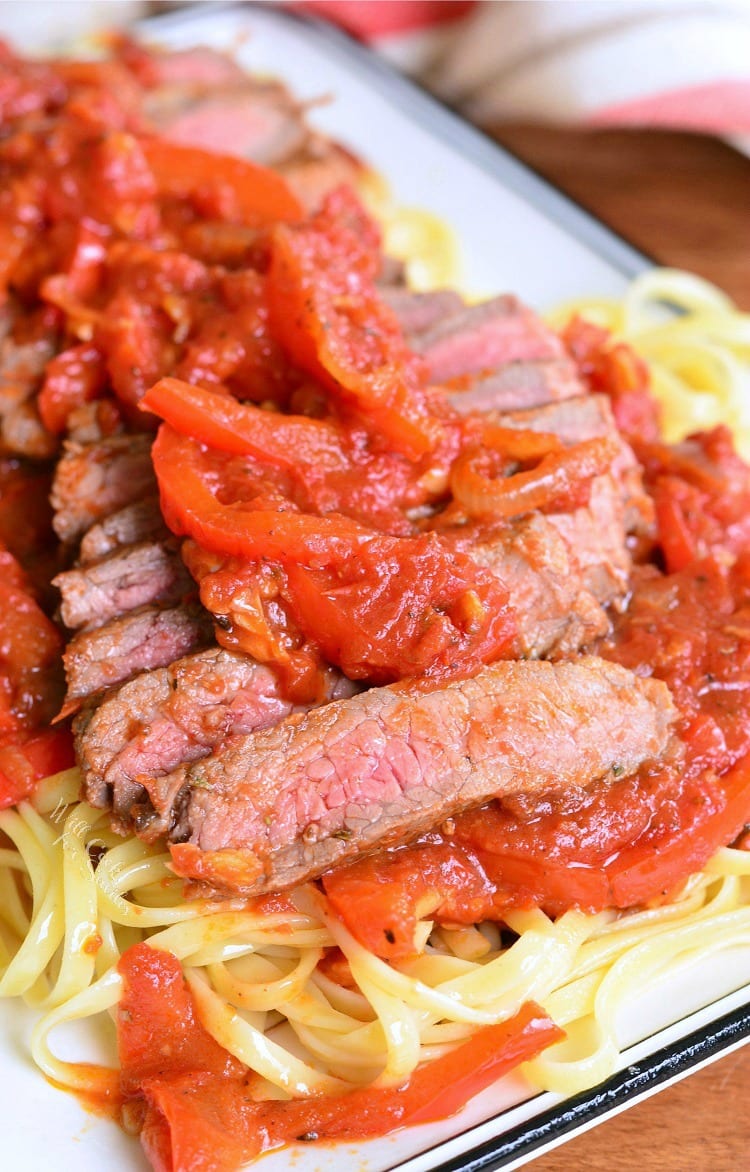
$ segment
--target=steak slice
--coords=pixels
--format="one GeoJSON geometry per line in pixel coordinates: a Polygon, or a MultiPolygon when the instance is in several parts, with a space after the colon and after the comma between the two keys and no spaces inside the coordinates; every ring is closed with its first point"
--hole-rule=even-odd
{"type": "Polygon", "coordinates": [[[173,142],[200,147],[224,154],[239,155],[265,166],[277,167],[306,147],[310,134],[299,106],[283,86],[273,83],[257,83],[244,78],[241,83],[198,95],[184,87],[160,93],[157,104],[152,97],[149,104],[151,116],[161,134],[173,142]]]}
{"type": "Polygon", "coordinates": [[[631,561],[626,542],[623,507],[620,491],[611,477],[599,477],[594,481],[588,506],[567,514],[531,513],[515,522],[496,539],[471,549],[472,558],[495,574],[507,590],[518,628],[517,654],[530,657],[571,654],[594,643],[611,629],[606,607],[622,605],[626,599],[631,561]]]}
{"type": "Polygon", "coordinates": [[[94,523],[127,505],[156,494],[156,482],[150,455],[152,437],[144,434],[132,435],[117,434],[87,445],[68,440],[56,470],[50,499],[56,514],[52,523],[60,540],[71,542],[81,537],[94,523]]]}
{"type": "Polygon", "coordinates": [[[643,490],[639,468],[631,449],[618,433],[607,397],[600,395],[586,395],[529,410],[496,416],[499,425],[552,433],[568,445],[603,436],[615,441],[619,450],[608,473],[593,479],[587,504],[565,513],[529,513],[499,531],[498,535],[471,550],[471,556],[498,577],[507,588],[519,628],[519,654],[532,657],[569,654],[593,644],[610,629],[607,607],[622,608],[628,596],[631,562],[627,534],[651,516],[651,503],[643,490]]]}
{"type": "Polygon", "coordinates": [[[489,374],[471,380],[464,389],[452,392],[449,397],[450,404],[460,414],[495,412],[503,413],[538,407],[545,404],[581,396],[586,392],[571,361],[565,357],[541,361],[514,361],[489,374]]]}
{"type": "Polygon", "coordinates": [[[150,497],[120,509],[93,525],[83,536],[79,551],[79,562],[84,565],[104,557],[122,547],[155,539],[168,540],[170,535],[162,516],[157,497],[150,497]]]}
{"type": "Polygon", "coordinates": [[[459,312],[464,306],[463,300],[458,293],[452,290],[437,290],[426,292],[415,292],[405,287],[386,288],[380,288],[380,297],[393,310],[405,334],[412,335],[424,332],[443,320],[459,312]]]}
{"type": "Polygon", "coordinates": [[[276,166],[301,148],[311,133],[305,121],[304,110],[281,82],[250,77],[229,55],[200,48],[185,51],[151,55],[147,62],[148,80],[152,87],[143,100],[143,112],[157,131],[169,140],[226,154],[242,155],[266,166],[276,166]]]}
{"type": "Polygon", "coordinates": [[[69,643],[63,657],[68,685],[64,710],[67,714],[77,709],[80,701],[123,682],[145,670],[166,666],[211,640],[212,628],[210,617],[198,605],[169,607],[148,606],[135,610],[93,630],[78,632],[69,643]]]}
{"type": "Polygon", "coordinates": [[[647,533],[653,524],[653,503],[643,488],[641,468],[630,446],[618,430],[608,396],[601,394],[588,394],[562,401],[548,403],[530,410],[517,411],[497,417],[497,422],[503,426],[556,434],[565,444],[572,445],[590,439],[606,437],[618,445],[619,451],[611,466],[611,473],[619,484],[626,511],[624,520],[627,532],[647,533]]]}
{"type": "Polygon", "coordinates": [[[409,840],[456,813],[501,795],[566,788],[633,773],[644,761],[664,753],[676,713],[667,687],[658,680],[644,679],[601,659],[584,657],[574,662],[501,662],[482,670],[476,677],[439,687],[400,684],[376,689],[285,720],[271,729],[235,739],[210,757],[146,786],[155,810],[153,823],[140,829],[148,834],[171,827],[174,865],[178,873],[230,890],[253,894],[288,888],[376,847],[409,840]]]}
{"type": "Polygon", "coordinates": [[[342,185],[356,186],[363,173],[363,165],[352,152],[338,144],[316,134],[310,137],[305,148],[275,167],[308,212],[315,211],[329,192],[342,185]]]}
{"type": "Polygon", "coordinates": [[[297,101],[283,84],[247,75],[239,69],[227,69],[203,56],[187,54],[167,66],[166,59],[155,66],[160,84],[146,96],[144,113],[160,134],[175,142],[248,158],[256,163],[279,170],[304,204],[310,208],[316,207],[326,192],[343,183],[353,183],[361,171],[361,164],[350,152],[312,129],[307,120],[305,106],[297,101]],[[216,77],[216,81],[207,83],[208,76],[216,77]]]}
{"type": "Polygon", "coordinates": [[[141,58],[135,62],[136,71],[145,65],[149,84],[159,87],[186,86],[201,92],[241,81],[246,76],[241,67],[232,55],[204,46],[196,46],[181,50],[146,52],[139,46],[141,58]]]}
{"type": "Polygon", "coordinates": [[[60,613],[65,626],[72,630],[85,626],[98,627],[127,612],[154,602],[173,603],[194,592],[195,586],[182,561],[175,541],[165,543],[150,541],[127,546],[99,560],[57,575],[53,582],[62,594],[60,613]]]}
{"type": "Polygon", "coordinates": [[[469,307],[440,321],[432,328],[411,339],[411,346],[427,361],[431,380],[436,383],[444,383],[460,377],[494,370],[514,362],[536,362],[550,360],[563,360],[567,357],[561,340],[541,319],[513,296],[504,295],[469,307]]]}
{"type": "MultiPolygon", "coordinates": [[[[108,695],[97,708],[84,710],[76,720],[76,753],[82,768],[87,799],[95,806],[111,805],[121,827],[129,825],[132,807],[143,801],[144,793],[139,778],[162,776],[179,765],[205,757],[231,735],[244,734],[272,725],[294,712],[306,711],[311,705],[297,706],[285,698],[275,671],[245,656],[214,647],[180,659],[166,667],[143,673],[108,695]]],[[[358,687],[339,673],[329,671],[319,703],[355,694],[358,687]]]]}

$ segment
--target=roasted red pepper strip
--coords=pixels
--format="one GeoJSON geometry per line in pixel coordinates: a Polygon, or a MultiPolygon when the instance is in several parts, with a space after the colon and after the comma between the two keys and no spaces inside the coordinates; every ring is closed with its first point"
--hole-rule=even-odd
{"type": "Polygon", "coordinates": [[[158,138],[143,140],[142,146],[160,193],[183,198],[202,191],[212,192],[221,203],[227,219],[237,218],[250,227],[300,219],[303,214],[302,207],[282,177],[277,173],[244,159],[218,154],[199,148],[180,145],[158,138]]]}
{"type": "Polygon", "coordinates": [[[336,513],[323,517],[299,513],[290,506],[287,511],[252,508],[252,504],[222,505],[213,494],[201,473],[201,447],[195,440],[182,436],[163,423],[151,452],[160,488],[162,510],[168,525],[176,534],[191,536],[204,548],[226,556],[252,560],[264,558],[281,562],[298,561],[312,565],[327,565],[334,557],[345,557],[373,538],[370,530],[336,513]]]}
{"type": "Polygon", "coordinates": [[[395,316],[378,295],[358,235],[347,227],[348,218],[362,214],[353,197],[340,191],[330,198],[319,215],[301,226],[276,228],[272,234],[268,292],[272,332],[298,366],[316,378],[330,393],[361,416],[364,425],[392,448],[411,458],[418,458],[436,446],[441,429],[428,410],[413,356],[407,348],[395,316]]]}
{"type": "Polygon", "coordinates": [[[338,429],[326,422],[301,416],[282,415],[239,402],[231,396],[204,389],[170,377],[162,379],[149,389],[140,403],[141,408],[152,412],[168,423],[174,430],[219,450],[230,454],[255,456],[261,460],[292,468],[302,460],[336,470],[344,465],[345,458],[342,452],[338,429]]]}
{"type": "Polygon", "coordinates": [[[253,1075],[218,1045],[199,1022],[176,957],[141,944],[128,949],[118,965],[126,983],[118,1014],[118,1035],[122,1073],[122,1090],[127,1098],[141,1098],[146,1104],[141,1140],[157,1172],[229,1172],[261,1152],[300,1138],[350,1139],[381,1135],[400,1127],[444,1118],[507,1072],[563,1038],[564,1034],[535,1003],[526,1003],[512,1019],[480,1030],[450,1053],[416,1070],[406,1085],[398,1088],[361,1088],[339,1097],[324,1096],[286,1101],[253,1101],[253,1075]]]}

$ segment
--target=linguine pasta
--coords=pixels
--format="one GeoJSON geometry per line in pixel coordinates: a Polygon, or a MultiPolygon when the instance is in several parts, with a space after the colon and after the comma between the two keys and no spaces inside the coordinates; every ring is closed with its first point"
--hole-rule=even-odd
{"type": "Polygon", "coordinates": [[[339,1094],[363,1084],[402,1084],[419,1063],[438,1057],[481,1026],[509,1019],[530,998],[540,1003],[567,1032],[567,1038],[525,1066],[532,1085],[569,1096],[606,1078],[618,1066],[617,1016],[625,1003],[668,969],[750,940],[750,852],[724,848],[674,903],[638,912],[589,915],[571,910],[554,921],[539,910],[508,912],[505,922],[517,938],[506,945],[496,925],[486,924],[454,931],[422,923],[424,948],[414,959],[394,965],[377,958],[357,942],[329,910],[324,896],[311,886],[293,893],[294,911],[256,911],[239,901],[182,900],[182,883],[169,873],[168,856],[136,839],[119,839],[109,828],[106,815],[77,800],[78,772],[73,769],[44,782],[35,802],[0,814],[0,828],[11,844],[0,855],[1,918],[4,967],[0,995],[21,996],[41,1013],[30,1043],[34,1060],[50,1081],[74,1091],[97,1095],[107,1081],[100,1069],[57,1057],[54,1032],[64,1024],[112,1012],[122,992],[116,961],[127,947],[140,940],[173,953],[181,962],[202,1023],[221,1045],[262,1077],[269,1097],[339,1094]],[[336,944],[347,959],[358,989],[344,988],[316,967],[327,949],[336,944]]]}
{"type": "Polygon", "coordinates": [[[632,282],[622,300],[584,299],[564,305],[550,316],[553,325],[562,326],[574,312],[611,331],[618,340],[626,341],[649,363],[652,390],[662,409],[662,430],[666,441],[672,443],[697,430],[725,423],[732,428],[738,453],[746,460],[750,458],[750,314],[739,311],[729,297],[715,286],[697,276],[677,270],[664,268],[647,271],[632,282]]]}

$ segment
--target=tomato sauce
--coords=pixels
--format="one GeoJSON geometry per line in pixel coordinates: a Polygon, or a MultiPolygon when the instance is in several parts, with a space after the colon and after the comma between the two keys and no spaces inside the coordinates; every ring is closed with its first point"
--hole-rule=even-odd
{"type": "Polygon", "coordinates": [[[118,965],[126,983],[118,1011],[118,1041],[122,1069],[120,1090],[126,1106],[134,1101],[142,1113],[141,1140],[156,1172],[190,1172],[197,1167],[219,1172],[230,1172],[262,1152],[288,1142],[363,1138],[383,1134],[398,1127],[443,1118],[503,1074],[563,1037],[562,1032],[537,1005],[528,1002],[514,1017],[498,1025],[485,1028],[449,1054],[416,1071],[405,1085],[392,1088],[361,1088],[339,1096],[314,1096],[286,1101],[258,1100],[256,1076],[219,1046],[199,1022],[178,961],[170,954],[137,944],[125,953],[118,965]]]}
{"type": "MultiPolygon", "coordinates": [[[[646,487],[658,505],[656,542],[633,573],[630,604],[597,652],[643,675],[653,675],[668,683],[682,717],[677,730],[681,747],[670,760],[645,765],[635,776],[574,791],[507,798],[461,815],[418,843],[360,861],[323,878],[329,899],[355,936],[379,955],[394,960],[412,954],[417,920],[424,917],[445,924],[472,924],[484,918],[500,920],[508,908],[540,906],[554,916],[573,906],[592,912],[609,907],[627,908],[670,899],[718,848],[739,836],[750,819],[750,603],[750,471],[737,456],[725,427],[670,448],[653,438],[631,437],[644,469],[646,487]]],[[[587,357],[598,389],[615,386],[614,399],[626,421],[645,419],[645,372],[628,363],[618,384],[615,364],[587,357]]]]}
{"type": "MultiPolygon", "coordinates": [[[[248,163],[164,143],[153,135],[143,114],[143,87],[123,58],[107,63],[23,62],[2,46],[0,98],[0,287],[4,410],[17,406],[30,460],[0,454],[0,545],[4,571],[0,602],[0,744],[18,749],[59,711],[62,694],[62,634],[49,616],[58,600],[50,582],[63,563],[50,525],[50,463],[75,408],[95,400],[140,428],[156,423],[134,407],[146,389],[167,371],[220,384],[228,393],[252,383],[260,399],[280,398],[286,367],[279,346],[269,338],[267,298],[258,268],[268,264],[268,241],[255,248],[261,229],[301,215],[300,204],[277,175],[248,163]],[[223,234],[221,248],[235,254],[240,272],[202,258],[202,241],[212,250],[212,227],[223,234]],[[190,237],[192,252],[182,245],[190,237]]],[[[11,767],[6,753],[4,799],[28,792],[29,768],[11,767]]]]}

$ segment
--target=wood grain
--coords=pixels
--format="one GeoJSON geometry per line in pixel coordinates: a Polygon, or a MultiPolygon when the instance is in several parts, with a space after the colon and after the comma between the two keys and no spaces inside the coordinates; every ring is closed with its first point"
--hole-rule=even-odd
{"type": "Polygon", "coordinates": [[[493,128],[495,137],[524,160],[659,263],[688,268],[723,286],[745,309],[750,309],[750,160],[718,139],[673,132],[613,131],[589,131],[513,125],[493,128]]]}
{"type": "MultiPolygon", "coordinates": [[[[745,309],[750,309],[750,161],[723,143],[702,136],[644,131],[592,132],[515,125],[491,128],[498,140],[658,262],[688,268],[722,285],[745,309]]],[[[737,1172],[750,1166],[750,1045],[745,1047],[532,1162],[533,1172],[737,1172]]]]}

